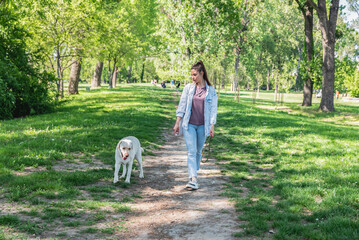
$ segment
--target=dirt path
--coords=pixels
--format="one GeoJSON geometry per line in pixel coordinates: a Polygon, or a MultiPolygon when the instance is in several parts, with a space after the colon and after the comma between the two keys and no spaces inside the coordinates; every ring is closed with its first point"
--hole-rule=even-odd
{"type": "MultiPolygon", "coordinates": [[[[85,223],[93,219],[92,215],[101,213],[105,215],[92,225],[82,224],[78,226],[66,226],[59,220],[46,224],[40,219],[19,213],[23,210],[30,211],[18,203],[10,202],[0,198],[0,213],[18,215],[22,221],[38,221],[39,225],[48,224],[47,228],[39,235],[32,234],[25,238],[19,237],[14,239],[72,239],[83,240],[111,239],[142,240],[151,239],[212,240],[226,240],[235,239],[231,234],[241,231],[240,222],[236,216],[234,206],[222,195],[224,185],[229,178],[223,175],[213,159],[201,164],[201,168],[198,173],[199,183],[199,191],[189,191],[184,188],[188,180],[186,149],[183,137],[175,137],[167,128],[165,135],[165,143],[158,149],[153,151],[155,156],[144,156],[144,179],[140,179],[138,171],[132,171],[131,184],[124,188],[119,187],[111,192],[112,200],[121,202],[125,197],[129,197],[130,203],[124,203],[132,209],[127,212],[114,212],[113,207],[106,206],[101,208],[83,211],[82,218],[76,220],[80,223],[85,223]],[[115,229],[115,232],[101,233],[107,229],[115,229]]],[[[52,167],[56,171],[86,171],[90,169],[112,169],[114,165],[108,165],[93,157],[91,163],[84,163],[81,159],[82,155],[78,153],[79,157],[70,162],[62,161],[52,167]]],[[[38,171],[47,171],[42,167],[26,169],[22,172],[17,175],[26,175],[38,171]]],[[[101,188],[113,183],[106,181],[100,181],[92,186],[101,188]]],[[[90,193],[82,189],[81,191],[83,199],[91,199],[90,193]]],[[[12,229],[7,229],[7,234],[11,235],[12,229]]]]}
{"type": "MultiPolygon", "coordinates": [[[[166,137],[166,143],[159,149],[155,151],[156,156],[145,156],[144,167],[145,178],[140,180],[136,186],[140,189],[142,198],[131,204],[131,208],[135,210],[132,215],[127,217],[124,226],[127,230],[121,237],[121,239],[224,239],[234,239],[232,233],[240,231],[233,204],[229,202],[226,197],[221,196],[223,186],[226,181],[226,177],[221,174],[219,168],[215,165],[215,161],[210,159],[207,163],[202,163],[200,171],[198,172],[200,189],[196,191],[187,191],[184,187],[187,182],[186,148],[183,137],[176,137],[169,134],[166,137]]],[[[136,171],[133,177],[139,177],[136,171]]]]}

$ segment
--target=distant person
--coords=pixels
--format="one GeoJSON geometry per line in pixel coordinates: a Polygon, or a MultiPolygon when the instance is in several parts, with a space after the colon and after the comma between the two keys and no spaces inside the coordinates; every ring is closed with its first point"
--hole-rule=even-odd
{"type": "Polygon", "coordinates": [[[177,119],[173,129],[175,136],[179,134],[181,126],[183,130],[183,133],[187,148],[187,162],[189,178],[189,181],[185,187],[189,190],[197,190],[198,188],[197,172],[200,167],[201,156],[203,147],[207,136],[214,137],[214,125],[216,124],[217,108],[217,95],[215,90],[209,81],[205,67],[202,61],[199,61],[191,67],[191,74],[193,83],[189,84],[184,87],[176,113],[177,119]]]}
{"type": "Polygon", "coordinates": [[[174,80],[172,80],[170,81],[171,87],[172,89],[174,85],[174,80]]]}
{"type": "Polygon", "coordinates": [[[337,89],[335,95],[337,100],[338,98],[339,100],[339,91],[337,89]]]}
{"type": "Polygon", "coordinates": [[[180,87],[181,83],[179,82],[176,86],[177,89],[180,87]]]}
{"type": "Polygon", "coordinates": [[[166,86],[165,81],[162,81],[161,86],[162,88],[166,88],[166,86]]]}
{"type": "Polygon", "coordinates": [[[321,89],[318,89],[317,91],[316,98],[321,98],[322,96],[322,94],[321,89]]]}

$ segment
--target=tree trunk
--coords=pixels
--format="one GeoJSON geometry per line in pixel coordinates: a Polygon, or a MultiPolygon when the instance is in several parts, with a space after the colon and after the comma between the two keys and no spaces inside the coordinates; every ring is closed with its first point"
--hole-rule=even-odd
{"type": "Polygon", "coordinates": [[[57,82],[57,94],[58,94],[60,98],[62,98],[64,97],[63,88],[63,71],[61,65],[60,52],[61,51],[57,50],[57,54],[56,58],[57,62],[57,68],[56,70],[58,79],[57,82]]]}
{"type": "MultiPolygon", "coordinates": [[[[219,75],[218,84],[218,92],[217,90],[218,94],[218,97],[220,97],[220,95],[221,85],[222,85],[220,76],[219,75]]],[[[224,73],[223,74],[224,76],[224,73]]]]}
{"type": "Polygon", "coordinates": [[[78,86],[80,77],[81,67],[81,60],[79,57],[78,59],[74,59],[74,61],[72,64],[69,78],[68,93],[71,94],[78,94],[78,86]]]}
{"type": "Polygon", "coordinates": [[[214,79],[213,84],[215,89],[217,89],[217,72],[215,69],[213,79],[214,79]]]}
{"type": "Polygon", "coordinates": [[[330,112],[335,111],[334,106],[334,86],[335,76],[334,53],[335,42],[329,42],[325,43],[323,40],[323,68],[322,66],[323,71],[322,92],[322,96],[320,105],[319,109],[323,111],[330,112]]]}
{"type": "Polygon", "coordinates": [[[128,80],[127,80],[129,84],[131,81],[132,72],[131,74],[132,71],[132,67],[131,65],[128,69],[128,80]]]}
{"type": "Polygon", "coordinates": [[[101,78],[103,69],[103,65],[104,65],[102,61],[98,61],[96,65],[95,71],[91,82],[91,88],[97,88],[101,87],[101,78]]]}
{"type": "Polygon", "coordinates": [[[111,89],[112,87],[112,79],[111,64],[111,59],[109,55],[108,62],[108,72],[109,86],[108,88],[111,89]]]}
{"type": "Polygon", "coordinates": [[[116,84],[118,69],[117,65],[115,68],[114,66],[114,69],[112,77],[112,88],[116,88],[116,84]]]}
{"type": "Polygon", "coordinates": [[[142,69],[140,77],[140,83],[144,82],[143,81],[145,66],[145,62],[143,62],[142,69]]]}
{"type": "Polygon", "coordinates": [[[237,98],[237,102],[240,102],[240,79],[238,80],[237,93],[238,93],[237,98]]]}
{"type": "Polygon", "coordinates": [[[313,8],[307,1],[305,5],[305,9],[302,11],[304,16],[305,22],[305,44],[307,59],[307,79],[306,79],[304,84],[303,101],[302,106],[312,106],[313,84],[312,80],[310,76],[311,70],[310,64],[312,59],[313,51],[313,8]]]}
{"type": "Polygon", "coordinates": [[[239,103],[239,99],[240,95],[238,91],[238,99],[237,96],[237,90],[239,91],[238,87],[239,83],[238,74],[239,76],[239,52],[237,49],[236,53],[237,55],[235,61],[235,72],[234,83],[233,81],[234,86],[233,86],[235,90],[235,95],[234,99],[238,101],[239,103]]]}
{"type": "Polygon", "coordinates": [[[270,80],[269,82],[270,78],[270,71],[268,68],[267,73],[267,85],[266,90],[269,91],[270,89],[270,80]]]}
{"type": "MultiPolygon", "coordinates": [[[[297,46],[299,57],[298,55],[297,71],[296,81],[295,86],[296,86],[295,89],[297,92],[300,88],[301,82],[300,67],[302,58],[302,48],[299,44],[298,42],[297,46]]],[[[297,37],[296,39],[298,39],[297,37]]]]}
{"type": "Polygon", "coordinates": [[[106,77],[102,77],[103,81],[102,80],[103,84],[104,84],[108,83],[106,81],[106,77]]]}
{"type": "MultiPolygon", "coordinates": [[[[187,41],[186,39],[184,27],[181,25],[182,33],[182,40],[184,44],[185,47],[187,45],[187,41]]],[[[187,46],[186,48],[188,60],[190,61],[191,56],[191,52],[189,47],[187,46]]],[[[181,2],[180,3],[181,5],[181,2]]]]}
{"type": "Polygon", "coordinates": [[[334,92],[335,70],[335,57],[334,53],[335,49],[335,36],[337,21],[339,10],[339,0],[330,0],[330,7],[329,20],[328,18],[326,0],[318,0],[318,6],[313,1],[309,1],[313,7],[317,12],[319,19],[322,36],[323,58],[323,64],[322,68],[323,72],[322,87],[322,96],[320,105],[319,109],[323,111],[330,112],[335,111],[334,104],[334,92]]]}
{"type": "Polygon", "coordinates": [[[115,79],[113,79],[114,72],[115,73],[117,68],[116,66],[117,60],[115,56],[114,61],[112,71],[111,73],[110,62],[111,61],[109,58],[109,89],[113,88],[113,86],[116,86],[116,82],[115,82],[112,81],[114,80],[116,81],[116,77],[115,79]]]}
{"type": "Polygon", "coordinates": [[[226,75],[226,71],[224,68],[223,73],[222,82],[222,86],[221,86],[223,90],[225,87],[225,79],[226,75]]]}

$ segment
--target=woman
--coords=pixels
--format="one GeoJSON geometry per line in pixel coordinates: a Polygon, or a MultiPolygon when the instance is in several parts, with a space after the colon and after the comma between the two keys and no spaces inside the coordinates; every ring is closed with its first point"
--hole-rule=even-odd
{"type": "Polygon", "coordinates": [[[214,137],[214,125],[216,124],[217,106],[217,95],[215,89],[209,82],[206,70],[202,61],[200,61],[192,66],[191,73],[193,84],[189,84],[185,86],[176,112],[177,119],[173,129],[175,134],[179,134],[180,123],[182,119],[183,133],[187,148],[187,162],[189,178],[189,183],[185,186],[189,190],[198,190],[197,171],[199,170],[202,151],[207,136],[214,137]]]}

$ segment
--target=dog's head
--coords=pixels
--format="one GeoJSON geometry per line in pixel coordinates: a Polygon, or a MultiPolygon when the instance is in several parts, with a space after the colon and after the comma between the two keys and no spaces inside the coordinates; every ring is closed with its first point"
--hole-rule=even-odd
{"type": "Polygon", "coordinates": [[[121,154],[121,158],[122,156],[123,160],[125,160],[129,157],[131,152],[132,152],[133,146],[132,141],[125,139],[120,141],[117,147],[121,154]]]}

